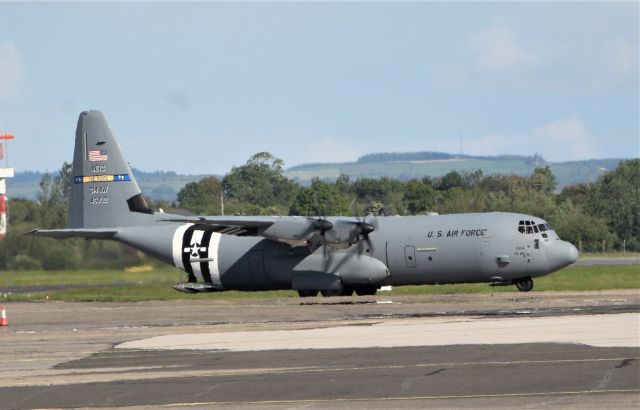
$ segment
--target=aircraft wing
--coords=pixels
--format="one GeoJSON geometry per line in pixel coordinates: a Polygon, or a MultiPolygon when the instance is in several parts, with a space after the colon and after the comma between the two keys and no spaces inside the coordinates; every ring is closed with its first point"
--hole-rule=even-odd
{"type": "Polygon", "coordinates": [[[193,216],[195,217],[172,218],[162,219],[159,221],[181,223],[190,223],[198,225],[202,225],[213,228],[214,231],[223,234],[242,236],[258,236],[276,222],[278,218],[269,216],[261,217],[244,217],[240,216],[236,217],[202,216],[193,216]]]}
{"type": "Polygon", "coordinates": [[[221,234],[244,236],[260,236],[274,241],[286,243],[292,246],[307,246],[311,241],[315,241],[332,246],[346,247],[363,239],[368,239],[368,235],[376,229],[377,223],[375,219],[370,222],[361,221],[357,218],[346,218],[342,217],[332,218],[297,216],[235,216],[231,217],[219,216],[203,216],[183,217],[171,215],[160,222],[191,223],[208,227],[221,234]]]}

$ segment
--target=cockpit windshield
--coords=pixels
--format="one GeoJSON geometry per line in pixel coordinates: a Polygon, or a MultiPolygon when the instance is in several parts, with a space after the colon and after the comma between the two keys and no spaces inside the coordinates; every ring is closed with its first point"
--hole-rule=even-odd
{"type": "Polygon", "coordinates": [[[547,236],[546,231],[553,230],[548,223],[537,224],[533,221],[525,220],[520,220],[518,227],[518,232],[522,234],[529,234],[542,233],[542,236],[545,237],[547,236]]]}

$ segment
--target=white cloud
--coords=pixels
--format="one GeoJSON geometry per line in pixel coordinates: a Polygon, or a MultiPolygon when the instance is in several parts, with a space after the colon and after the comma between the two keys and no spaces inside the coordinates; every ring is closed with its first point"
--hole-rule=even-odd
{"type": "MultiPolygon", "coordinates": [[[[464,153],[471,155],[497,155],[506,154],[529,155],[539,153],[548,161],[584,160],[598,157],[598,148],[583,122],[574,116],[558,119],[548,124],[525,133],[511,135],[491,134],[480,137],[463,139],[464,153]]],[[[460,148],[458,138],[454,138],[447,140],[441,140],[434,143],[430,149],[453,153],[458,153],[460,148]]]]}
{"type": "Polygon", "coordinates": [[[561,118],[541,128],[537,129],[533,132],[533,138],[540,141],[541,146],[545,147],[545,154],[547,159],[586,159],[593,158],[596,152],[592,139],[583,123],[579,118],[573,116],[566,118],[561,118]]]}
{"type": "Polygon", "coordinates": [[[12,42],[2,42],[0,45],[0,100],[11,98],[19,92],[24,75],[23,61],[12,42]]]}
{"type": "Polygon", "coordinates": [[[512,32],[509,28],[501,26],[493,26],[480,31],[472,35],[468,44],[475,56],[475,63],[478,68],[484,70],[491,70],[508,68],[528,61],[532,59],[532,54],[522,49],[516,42],[512,32]]]}
{"type": "MultiPolygon", "coordinates": [[[[312,140],[306,143],[302,160],[295,163],[332,162],[344,162],[355,161],[360,156],[364,154],[360,149],[360,151],[348,143],[337,141],[331,138],[319,138],[321,139],[312,140]]],[[[292,161],[291,165],[294,165],[292,161]]]]}

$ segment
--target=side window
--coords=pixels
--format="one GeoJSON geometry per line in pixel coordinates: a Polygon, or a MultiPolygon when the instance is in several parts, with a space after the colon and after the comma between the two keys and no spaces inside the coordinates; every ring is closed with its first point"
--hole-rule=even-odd
{"type": "Polygon", "coordinates": [[[519,221],[518,232],[524,234],[525,232],[524,221],[519,221]]]}
{"type": "Polygon", "coordinates": [[[533,228],[535,232],[536,233],[540,232],[538,231],[538,227],[535,225],[533,225],[533,228]]]}

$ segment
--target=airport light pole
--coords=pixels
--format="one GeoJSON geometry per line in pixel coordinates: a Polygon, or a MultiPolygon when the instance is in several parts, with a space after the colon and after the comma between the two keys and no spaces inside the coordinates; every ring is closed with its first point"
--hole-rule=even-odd
{"type": "Polygon", "coordinates": [[[7,149],[8,141],[16,138],[11,134],[0,134],[0,161],[4,160],[4,164],[0,164],[0,241],[3,241],[6,235],[7,227],[7,207],[6,184],[6,178],[14,177],[14,169],[8,166],[7,149]]]}

